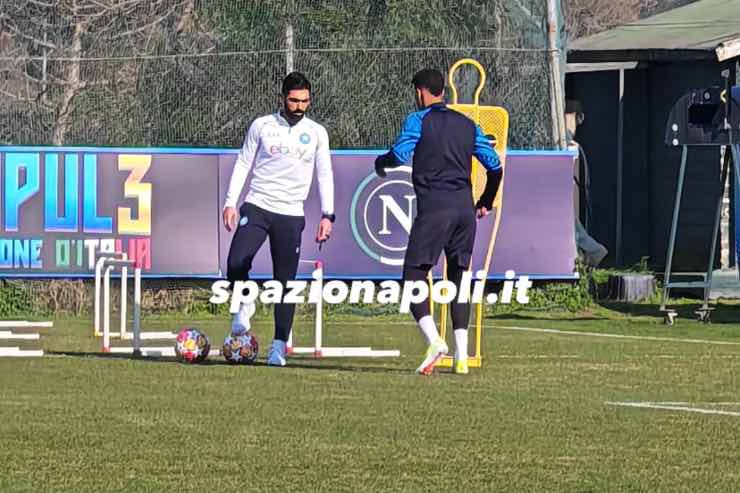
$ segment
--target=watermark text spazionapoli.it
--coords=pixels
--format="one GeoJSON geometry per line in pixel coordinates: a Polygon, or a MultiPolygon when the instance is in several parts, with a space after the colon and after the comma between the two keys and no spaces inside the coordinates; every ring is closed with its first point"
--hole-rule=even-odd
{"type": "Polygon", "coordinates": [[[356,304],[399,304],[401,313],[409,313],[411,304],[428,301],[430,295],[434,303],[445,304],[454,300],[463,303],[509,304],[513,297],[517,303],[525,304],[529,303],[528,290],[533,286],[528,276],[517,276],[513,270],[507,270],[500,295],[493,293],[485,294],[485,271],[476,271],[474,280],[472,271],[464,271],[459,287],[449,280],[440,280],[432,282],[422,281],[405,281],[387,280],[380,282],[354,280],[350,282],[339,280],[324,281],[315,271],[312,280],[293,280],[285,283],[275,280],[267,280],[260,286],[256,281],[250,280],[233,282],[233,288],[228,280],[221,280],[214,282],[211,287],[212,295],[208,301],[215,304],[230,303],[230,313],[236,313],[242,304],[252,304],[258,302],[262,304],[282,303],[293,304],[302,304],[306,302],[316,304],[322,301],[328,304],[339,304],[343,303],[356,304]]]}

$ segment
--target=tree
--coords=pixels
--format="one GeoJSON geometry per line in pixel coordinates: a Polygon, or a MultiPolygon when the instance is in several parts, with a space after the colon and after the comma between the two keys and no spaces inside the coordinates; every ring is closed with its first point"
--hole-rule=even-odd
{"type": "Polygon", "coordinates": [[[597,33],[614,27],[618,25],[630,22],[668,10],[680,7],[697,0],[563,0],[563,7],[565,15],[565,21],[568,37],[573,39],[597,33]]]}
{"type": "MultiPolygon", "coordinates": [[[[238,146],[251,119],[277,108],[279,83],[289,65],[306,72],[316,82],[315,116],[328,125],[335,147],[378,147],[388,145],[402,116],[414,106],[409,87],[411,75],[425,65],[446,71],[458,58],[475,56],[487,67],[489,79],[481,99],[486,104],[502,104],[511,111],[512,144],[521,147],[549,147],[549,95],[543,0],[30,0],[0,0],[0,141],[27,144],[179,145],[238,146]]],[[[474,76],[462,74],[461,85],[475,86],[474,76]]]]}
{"type": "Polygon", "coordinates": [[[563,6],[565,15],[565,22],[568,38],[573,39],[590,35],[613,27],[617,25],[637,20],[644,9],[653,6],[658,0],[564,0],[563,6]]]}
{"type": "Polygon", "coordinates": [[[137,102],[129,99],[138,82],[141,65],[133,61],[137,56],[171,52],[191,32],[196,0],[4,0],[0,12],[1,38],[7,41],[0,44],[1,68],[3,79],[2,95],[12,114],[17,115],[19,109],[31,114],[29,125],[35,126],[23,133],[34,134],[34,140],[60,145],[106,131],[107,126],[117,121],[112,116],[111,109],[120,110],[137,102]],[[128,62],[119,58],[128,57],[128,62]]]}

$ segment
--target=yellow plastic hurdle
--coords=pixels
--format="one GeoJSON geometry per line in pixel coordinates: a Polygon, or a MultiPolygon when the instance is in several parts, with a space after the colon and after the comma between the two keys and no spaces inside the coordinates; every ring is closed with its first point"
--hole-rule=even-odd
{"type": "MultiPolygon", "coordinates": [[[[479,101],[480,95],[485,85],[486,79],[486,72],[484,68],[477,60],[466,58],[454,63],[449,71],[448,82],[452,95],[452,103],[447,106],[466,115],[479,125],[485,135],[492,136],[495,142],[494,147],[500,158],[504,177],[509,124],[509,115],[506,109],[496,106],[480,106],[479,101]],[[455,72],[464,65],[471,65],[478,70],[480,80],[475,92],[472,104],[458,103],[458,93],[454,81],[455,72]]],[[[502,176],[500,190],[493,204],[495,209],[494,226],[488,244],[487,254],[482,268],[474,271],[483,270],[487,277],[499,228],[503,203],[504,189],[504,180],[502,176]]],[[[476,303],[474,355],[469,356],[468,363],[470,367],[482,367],[482,355],[481,348],[483,317],[483,303],[476,303]]],[[[477,159],[473,158],[471,178],[474,198],[477,202],[485,187],[486,181],[485,170],[477,159]]],[[[448,314],[448,307],[445,303],[440,309],[440,334],[442,338],[446,337],[448,314]]],[[[441,367],[451,367],[454,359],[448,355],[437,364],[441,367]]],[[[446,280],[447,261],[445,257],[444,266],[444,276],[446,280]]],[[[434,314],[434,304],[431,300],[432,312],[434,314]]]]}

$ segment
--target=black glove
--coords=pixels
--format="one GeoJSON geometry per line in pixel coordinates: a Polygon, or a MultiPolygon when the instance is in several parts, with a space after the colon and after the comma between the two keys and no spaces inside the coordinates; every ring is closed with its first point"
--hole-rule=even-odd
{"type": "Polygon", "coordinates": [[[393,167],[393,158],[391,152],[377,157],[375,161],[375,171],[377,176],[383,178],[387,176],[385,168],[389,167],[393,167]]]}
{"type": "Polygon", "coordinates": [[[498,191],[502,176],[502,170],[500,167],[498,170],[492,171],[487,171],[487,180],[485,188],[481,196],[475,206],[476,209],[484,208],[491,210],[493,206],[493,203],[498,191]]]}

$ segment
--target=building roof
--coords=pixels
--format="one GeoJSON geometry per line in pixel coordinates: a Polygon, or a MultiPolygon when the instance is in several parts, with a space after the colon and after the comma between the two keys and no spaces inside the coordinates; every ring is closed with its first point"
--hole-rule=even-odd
{"type": "Polygon", "coordinates": [[[637,21],[619,26],[607,31],[572,41],[568,47],[568,61],[580,62],[655,61],[686,60],[690,59],[723,61],[740,55],[740,0],[702,0],[637,21]]]}

